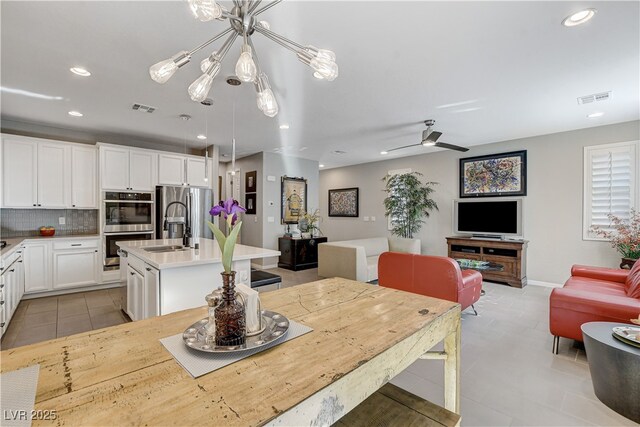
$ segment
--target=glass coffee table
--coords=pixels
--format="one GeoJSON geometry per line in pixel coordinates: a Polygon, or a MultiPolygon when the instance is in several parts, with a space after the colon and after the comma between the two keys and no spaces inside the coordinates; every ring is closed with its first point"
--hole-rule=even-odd
{"type": "MultiPolygon", "coordinates": [[[[504,265],[493,262],[471,260],[469,259],[454,259],[459,265],[462,270],[472,269],[480,272],[487,271],[485,272],[494,271],[504,271],[504,265]]],[[[480,293],[481,296],[485,295],[485,291],[483,288],[480,293]]]]}

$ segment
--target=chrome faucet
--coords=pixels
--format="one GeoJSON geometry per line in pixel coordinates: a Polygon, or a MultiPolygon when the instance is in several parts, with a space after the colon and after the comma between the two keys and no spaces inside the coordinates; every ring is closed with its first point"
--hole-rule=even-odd
{"type": "Polygon", "coordinates": [[[185,210],[185,230],[183,234],[183,246],[187,247],[191,247],[192,240],[191,225],[190,215],[191,207],[191,193],[187,191],[186,196],[186,204],[179,201],[175,201],[168,204],[165,209],[163,226],[163,230],[166,231],[168,230],[168,211],[169,207],[175,204],[181,205],[185,210]]]}

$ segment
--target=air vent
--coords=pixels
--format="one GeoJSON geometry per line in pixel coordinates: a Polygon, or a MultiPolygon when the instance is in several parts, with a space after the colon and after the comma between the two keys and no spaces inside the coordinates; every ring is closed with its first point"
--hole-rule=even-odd
{"type": "Polygon", "coordinates": [[[578,104],[582,105],[585,104],[589,104],[595,102],[606,101],[610,99],[611,97],[611,91],[600,93],[579,97],[577,98],[578,104]]]}
{"type": "Polygon", "coordinates": [[[132,105],[132,109],[137,111],[149,113],[153,113],[156,109],[157,108],[153,107],[137,103],[136,103],[132,105]]]}

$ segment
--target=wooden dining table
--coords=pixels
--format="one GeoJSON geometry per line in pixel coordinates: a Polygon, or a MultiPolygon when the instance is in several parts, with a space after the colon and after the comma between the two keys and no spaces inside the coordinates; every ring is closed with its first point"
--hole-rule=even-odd
{"type": "Polygon", "coordinates": [[[312,327],[313,331],[195,379],[180,366],[158,340],[183,332],[189,325],[206,316],[206,306],[12,349],[0,352],[2,373],[40,364],[35,404],[37,412],[55,411],[56,420],[34,420],[34,425],[98,426],[155,425],[331,425],[423,355],[444,360],[445,378],[445,407],[459,414],[460,344],[460,306],[455,303],[345,279],[332,278],[260,294],[262,307],[282,314],[295,321],[312,327]],[[443,340],[444,351],[426,353],[436,344],[443,340]]]}

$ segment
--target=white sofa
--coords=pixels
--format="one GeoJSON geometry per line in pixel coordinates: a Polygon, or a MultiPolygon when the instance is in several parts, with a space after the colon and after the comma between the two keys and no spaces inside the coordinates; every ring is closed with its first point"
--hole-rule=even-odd
{"type": "Polygon", "coordinates": [[[387,237],[381,238],[372,238],[344,241],[323,243],[318,246],[318,275],[322,277],[339,277],[366,282],[377,280],[378,276],[378,258],[384,252],[403,252],[415,254],[421,254],[421,243],[419,239],[410,239],[387,237]]]}

